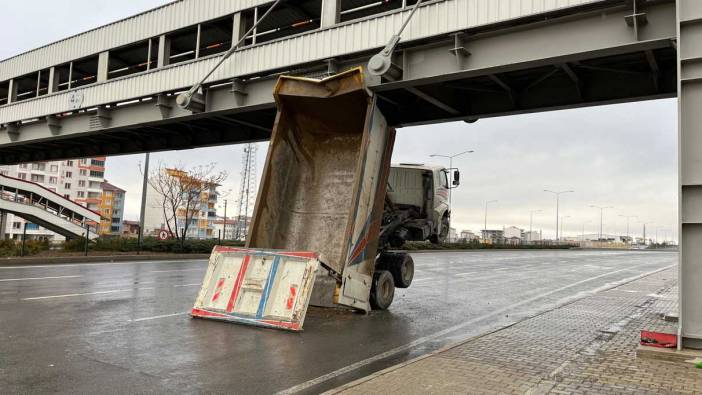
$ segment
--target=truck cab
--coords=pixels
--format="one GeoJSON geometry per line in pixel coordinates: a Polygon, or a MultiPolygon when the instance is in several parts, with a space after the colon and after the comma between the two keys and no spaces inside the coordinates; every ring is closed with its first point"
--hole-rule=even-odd
{"type": "Polygon", "coordinates": [[[450,213],[449,200],[450,189],[458,186],[460,174],[456,169],[452,175],[451,170],[441,166],[410,163],[392,164],[388,178],[387,193],[384,225],[392,225],[393,229],[387,236],[386,243],[392,248],[400,248],[405,241],[423,241],[428,240],[434,243],[444,242],[449,232],[450,213]]]}

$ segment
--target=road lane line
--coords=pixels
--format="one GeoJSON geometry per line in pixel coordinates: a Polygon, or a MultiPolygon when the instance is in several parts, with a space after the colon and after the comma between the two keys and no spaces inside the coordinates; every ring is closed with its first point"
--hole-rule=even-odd
{"type": "Polygon", "coordinates": [[[411,282],[415,283],[418,282],[434,280],[436,278],[432,277],[428,277],[430,278],[426,278],[416,279],[411,282]]]}
{"type": "Polygon", "coordinates": [[[151,263],[170,263],[174,264],[185,263],[198,263],[207,262],[207,259],[193,259],[191,260],[169,260],[147,261],[114,262],[93,263],[85,262],[87,263],[67,264],[37,265],[27,266],[0,266],[0,270],[7,269],[19,269],[42,268],[59,268],[63,267],[92,266],[124,265],[146,264],[151,263]]]}
{"type": "Polygon", "coordinates": [[[19,300],[26,301],[42,300],[49,299],[64,298],[82,296],[96,295],[116,293],[135,291],[142,290],[153,290],[153,287],[148,287],[144,288],[140,288],[124,289],[104,291],[99,291],[87,293],[66,294],[62,295],[56,295],[37,297],[23,298],[19,300]]]}
{"type": "Polygon", "coordinates": [[[184,312],[178,313],[168,314],[142,318],[130,320],[132,322],[140,322],[153,320],[178,316],[185,315],[190,313],[190,311],[186,312],[184,312]]]}
{"type": "Polygon", "coordinates": [[[185,269],[163,270],[150,271],[152,272],[150,273],[161,273],[180,272],[199,271],[205,271],[208,269],[205,267],[201,267],[203,268],[185,269]]]}
{"type": "Polygon", "coordinates": [[[457,277],[461,277],[473,275],[479,272],[466,272],[464,273],[458,273],[454,275],[457,277]]]}
{"type": "Polygon", "coordinates": [[[25,278],[5,279],[0,279],[0,282],[24,281],[39,280],[58,279],[75,278],[79,278],[83,276],[81,275],[76,275],[72,276],[64,276],[42,277],[25,278]]]}
{"type": "Polygon", "coordinates": [[[199,286],[203,285],[201,284],[203,283],[195,283],[191,284],[187,284],[175,285],[173,287],[177,288],[182,287],[199,286]]]}
{"type": "MultiPolygon", "coordinates": [[[[305,390],[361,368],[370,364],[409,350],[418,346],[446,335],[494,316],[535,301],[572,287],[582,284],[582,283],[644,265],[640,264],[627,268],[607,273],[584,280],[535,296],[512,305],[507,306],[460,324],[455,325],[430,335],[419,338],[411,342],[376,355],[310,380],[276,393],[276,395],[283,395],[294,394],[305,390]]],[[[593,289],[593,290],[577,293],[576,298],[570,297],[563,298],[546,311],[558,308],[564,305],[605,290],[615,288],[622,285],[671,268],[677,266],[675,264],[631,277],[593,289]],[[562,300],[566,301],[562,303],[558,303],[562,300]]]]}

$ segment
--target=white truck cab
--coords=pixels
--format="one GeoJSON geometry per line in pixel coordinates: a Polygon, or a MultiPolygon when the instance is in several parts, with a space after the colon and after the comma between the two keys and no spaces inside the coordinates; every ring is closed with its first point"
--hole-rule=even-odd
{"type": "Polygon", "coordinates": [[[402,163],[392,165],[388,177],[388,188],[386,206],[386,216],[389,221],[395,219],[398,225],[387,240],[391,247],[398,248],[406,241],[421,241],[428,240],[434,243],[438,243],[444,241],[448,235],[449,229],[450,210],[449,203],[450,189],[457,187],[460,181],[460,173],[454,169],[448,169],[442,166],[420,164],[416,163],[402,163]]]}

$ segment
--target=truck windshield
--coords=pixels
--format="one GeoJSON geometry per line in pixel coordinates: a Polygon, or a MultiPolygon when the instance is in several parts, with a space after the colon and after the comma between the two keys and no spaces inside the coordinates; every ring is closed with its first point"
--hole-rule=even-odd
{"type": "Polygon", "coordinates": [[[442,187],[447,188],[449,188],[448,179],[448,171],[444,169],[444,170],[441,171],[441,183],[442,187]]]}

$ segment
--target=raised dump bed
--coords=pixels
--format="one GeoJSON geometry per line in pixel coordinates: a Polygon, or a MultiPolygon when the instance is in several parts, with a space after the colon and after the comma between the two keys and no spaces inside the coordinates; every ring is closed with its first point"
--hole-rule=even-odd
{"type": "MultiPolygon", "coordinates": [[[[370,298],[389,170],[395,132],[387,123],[375,104],[375,99],[366,88],[362,71],[358,68],[321,80],[284,76],[279,78],[274,94],[278,109],[247,244],[249,255],[285,254],[309,252],[323,265],[317,276],[319,288],[332,288],[318,297],[324,305],[338,304],[365,311],[370,311],[370,298]]],[[[218,285],[232,295],[239,293],[226,283],[241,278],[238,284],[251,290],[261,288],[249,304],[282,302],[268,299],[267,294],[290,298],[289,285],[285,276],[277,275],[272,267],[274,259],[260,260],[260,265],[270,265],[264,270],[255,269],[267,275],[247,282],[251,266],[239,264],[231,266],[240,274],[231,273],[218,277],[224,279],[222,284],[210,275],[219,260],[212,257],[208,274],[199,298],[196,317],[213,314],[237,316],[236,322],[250,322],[258,318],[245,311],[253,311],[251,305],[239,311],[236,299],[225,309],[201,309],[208,295],[214,295],[212,288],[218,285]]],[[[291,292],[308,298],[295,303],[308,303],[313,283],[308,281],[308,289],[291,292]]],[[[277,321],[286,317],[260,316],[257,320],[277,321]]],[[[234,260],[243,262],[242,251],[236,251],[234,260]]],[[[256,312],[267,311],[262,304],[256,312]]],[[[299,265],[315,266],[301,261],[299,265]]],[[[221,249],[215,254],[228,254],[221,249]]]]}

